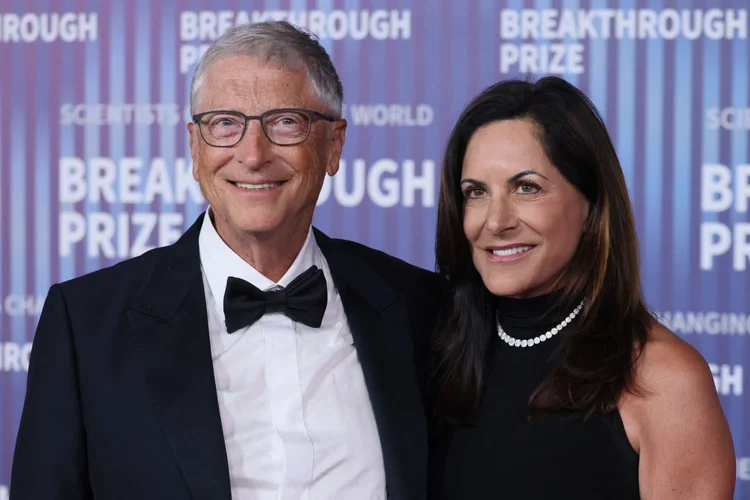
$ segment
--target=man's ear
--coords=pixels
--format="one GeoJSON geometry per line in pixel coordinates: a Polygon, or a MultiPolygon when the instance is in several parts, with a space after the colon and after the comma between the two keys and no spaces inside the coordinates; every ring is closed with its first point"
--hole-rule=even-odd
{"type": "Polygon", "coordinates": [[[332,128],[330,138],[328,158],[327,157],[326,173],[330,176],[335,175],[339,169],[339,162],[345,141],[347,123],[345,119],[342,119],[332,123],[332,128]]]}

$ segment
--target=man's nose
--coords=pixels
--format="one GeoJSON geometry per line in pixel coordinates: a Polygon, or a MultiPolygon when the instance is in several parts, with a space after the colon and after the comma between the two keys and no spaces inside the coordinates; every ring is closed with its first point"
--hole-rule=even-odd
{"type": "Polygon", "coordinates": [[[250,120],[247,124],[244,136],[235,147],[236,152],[235,155],[239,162],[251,168],[259,168],[268,161],[270,151],[272,144],[262,129],[261,123],[257,120],[250,120]]]}

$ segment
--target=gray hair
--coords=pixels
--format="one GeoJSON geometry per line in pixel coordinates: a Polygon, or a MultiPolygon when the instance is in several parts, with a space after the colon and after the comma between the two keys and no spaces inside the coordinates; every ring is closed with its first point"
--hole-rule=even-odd
{"type": "Polygon", "coordinates": [[[314,34],[296,27],[285,21],[269,21],[235,26],[217,38],[200,59],[193,76],[190,89],[190,98],[191,114],[194,113],[198,94],[205,80],[206,71],[212,62],[224,57],[235,55],[247,55],[266,63],[272,63],[283,69],[305,69],[316,95],[334,118],[341,118],[343,95],[343,87],[329,56],[314,34]]]}

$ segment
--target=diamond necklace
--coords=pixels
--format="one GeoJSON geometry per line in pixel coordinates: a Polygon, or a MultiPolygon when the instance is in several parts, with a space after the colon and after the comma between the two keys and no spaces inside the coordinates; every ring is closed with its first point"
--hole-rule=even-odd
{"type": "Polygon", "coordinates": [[[505,332],[498,321],[497,326],[498,336],[511,347],[529,347],[544,342],[561,331],[565,327],[579,314],[584,304],[583,299],[574,310],[555,327],[545,333],[530,339],[523,339],[523,340],[512,337],[505,332]]]}

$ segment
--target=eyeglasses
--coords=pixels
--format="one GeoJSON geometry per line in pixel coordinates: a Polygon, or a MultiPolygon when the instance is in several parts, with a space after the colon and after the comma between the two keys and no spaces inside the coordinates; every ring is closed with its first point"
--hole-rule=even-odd
{"type": "Polygon", "coordinates": [[[336,119],[312,110],[288,108],[270,110],[256,116],[245,115],[237,111],[223,110],[210,111],[194,115],[193,120],[198,126],[203,140],[209,145],[215,147],[233,147],[241,141],[247,129],[247,123],[251,120],[259,120],[263,131],[266,136],[272,143],[282,146],[288,146],[300,144],[308,138],[311,130],[312,122],[317,119],[322,119],[332,123],[336,119]]]}

